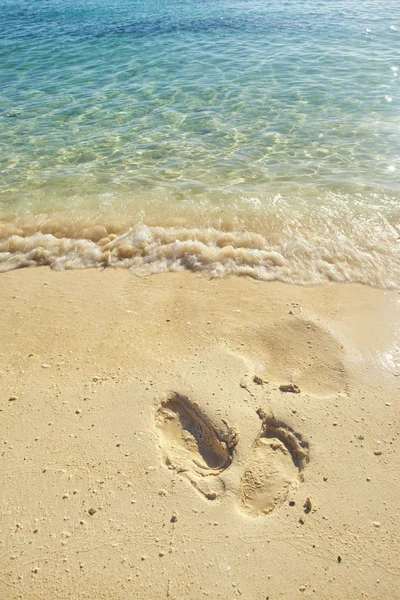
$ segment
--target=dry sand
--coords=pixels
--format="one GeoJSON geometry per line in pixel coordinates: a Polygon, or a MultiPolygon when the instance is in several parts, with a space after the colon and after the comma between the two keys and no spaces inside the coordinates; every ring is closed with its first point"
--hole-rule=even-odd
{"type": "Polygon", "coordinates": [[[0,599],[191,599],[210,598],[258,600],[286,599],[400,598],[399,417],[400,358],[399,347],[400,293],[350,285],[332,285],[308,288],[236,278],[212,280],[185,272],[140,279],[123,270],[53,272],[44,267],[1,274],[0,347],[1,473],[0,599]],[[296,384],[299,393],[280,391],[280,385],[296,384]]]}

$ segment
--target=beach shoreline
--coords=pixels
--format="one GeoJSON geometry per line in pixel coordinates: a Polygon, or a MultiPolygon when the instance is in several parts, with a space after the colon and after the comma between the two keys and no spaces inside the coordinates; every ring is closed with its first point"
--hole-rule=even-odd
{"type": "Polygon", "coordinates": [[[400,573],[398,563],[399,535],[398,480],[400,355],[398,341],[400,318],[399,292],[346,283],[306,287],[236,277],[213,279],[187,272],[166,273],[140,279],[125,269],[54,271],[41,267],[11,271],[0,275],[2,293],[0,359],[0,392],[2,419],[1,598],[83,598],[250,598],[396,598],[400,573]]]}

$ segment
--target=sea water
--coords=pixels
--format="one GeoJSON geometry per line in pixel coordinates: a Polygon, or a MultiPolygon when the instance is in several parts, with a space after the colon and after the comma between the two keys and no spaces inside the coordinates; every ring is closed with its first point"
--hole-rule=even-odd
{"type": "Polygon", "coordinates": [[[217,275],[237,274],[304,284],[339,280],[385,287],[400,285],[400,4],[394,0],[141,0],[0,0],[0,271],[37,264],[59,269],[110,266],[127,267],[140,274],[186,269],[217,275]]]}

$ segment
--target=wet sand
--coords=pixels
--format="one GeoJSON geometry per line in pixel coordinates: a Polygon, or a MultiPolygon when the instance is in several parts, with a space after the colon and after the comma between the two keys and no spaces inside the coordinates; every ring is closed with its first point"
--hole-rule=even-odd
{"type": "Polygon", "coordinates": [[[190,273],[168,273],[141,279],[122,269],[53,272],[44,267],[12,271],[1,275],[0,344],[1,480],[0,597],[5,599],[146,598],[157,599],[244,598],[248,600],[315,598],[397,598],[400,581],[399,550],[399,484],[400,292],[338,284],[303,287],[238,278],[210,279],[190,273]]]}

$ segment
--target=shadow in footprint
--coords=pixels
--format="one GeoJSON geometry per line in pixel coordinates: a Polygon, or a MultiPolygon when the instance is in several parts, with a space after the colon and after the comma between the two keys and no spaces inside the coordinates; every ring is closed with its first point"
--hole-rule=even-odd
{"type": "Polygon", "coordinates": [[[242,479],[238,495],[239,504],[244,512],[251,516],[261,516],[269,514],[284,502],[290,490],[296,487],[303,478],[302,471],[308,460],[308,445],[300,436],[284,423],[266,415],[260,408],[258,414],[262,420],[262,429],[251,450],[249,460],[242,479]]]}
{"type": "Polygon", "coordinates": [[[230,466],[233,454],[233,450],[237,442],[237,432],[226,424],[226,430],[224,431],[215,426],[209,418],[201,410],[197,404],[192,402],[185,396],[173,392],[162,404],[156,414],[157,425],[162,433],[161,444],[165,453],[165,460],[168,467],[182,473],[186,473],[194,486],[209,499],[214,499],[216,494],[208,490],[200,489],[196,477],[217,476],[230,466]]]}

